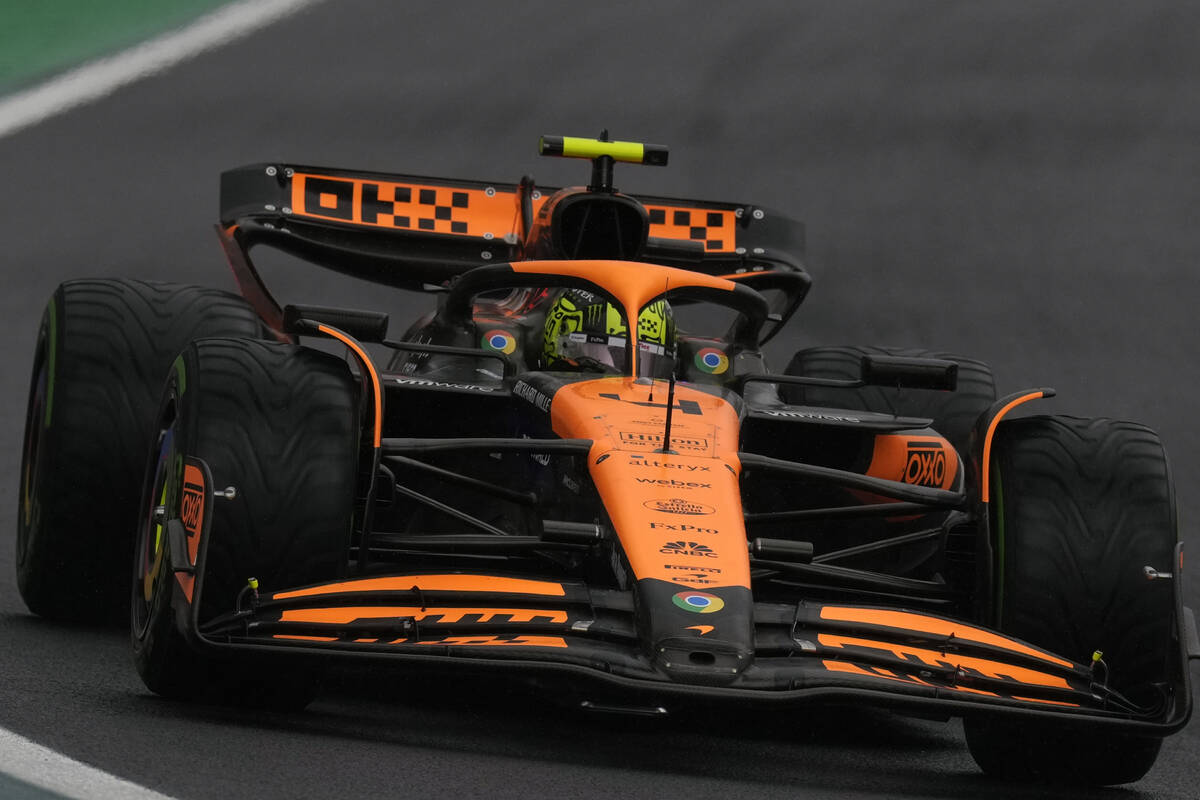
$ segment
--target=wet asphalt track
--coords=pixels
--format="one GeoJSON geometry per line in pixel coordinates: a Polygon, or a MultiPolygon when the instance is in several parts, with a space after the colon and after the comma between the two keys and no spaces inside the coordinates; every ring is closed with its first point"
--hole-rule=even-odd
{"type": "MultiPolygon", "coordinates": [[[[617,168],[617,185],[625,190],[747,201],[788,210],[808,223],[815,288],[774,362],[802,343],[867,343],[955,349],[992,362],[1003,391],[1051,384],[1061,393],[1045,410],[1136,418],[1159,429],[1173,457],[1183,532],[1191,548],[1189,603],[1200,609],[1200,435],[1192,417],[1198,373],[1195,314],[1200,260],[1200,52],[1193,45],[1200,9],[1148,3],[612,3],[589,6],[545,2],[421,5],[358,1],[330,3],[82,109],[0,141],[1,310],[9,342],[0,403],[0,725],[133,781],[179,797],[455,796],[460,797],[1007,797],[1011,793],[978,777],[955,724],[914,721],[875,712],[797,714],[792,719],[702,716],[655,725],[574,718],[540,702],[476,693],[434,701],[431,686],[397,674],[383,693],[342,686],[303,714],[262,716],[172,704],[147,695],[133,671],[122,632],[61,627],[28,616],[16,592],[12,566],[20,443],[31,351],[41,304],[60,280],[83,275],[122,275],[232,286],[213,236],[220,169],[271,159],[504,180],[532,172],[543,185],[582,182],[586,166],[534,157],[538,134],[613,135],[670,144],[671,168],[617,168]]],[[[1196,723],[1167,743],[1150,777],[1112,797],[1191,798],[1200,775],[1200,727],[1196,723]]],[[[285,277],[284,298],[381,304],[372,292],[311,270],[285,277]]],[[[397,321],[412,316],[422,300],[387,299],[397,321]]]]}

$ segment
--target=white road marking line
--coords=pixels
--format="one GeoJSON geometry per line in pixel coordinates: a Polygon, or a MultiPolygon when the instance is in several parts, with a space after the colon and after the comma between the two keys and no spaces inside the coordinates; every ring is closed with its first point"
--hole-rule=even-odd
{"type": "Polygon", "coordinates": [[[135,46],[115,55],[99,59],[67,72],[38,85],[0,100],[0,139],[78,106],[98,99],[128,84],[162,71],[203,52],[232,42],[320,0],[242,0],[219,9],[182,28],[135,46]]]}
{"type": "Polygon", "coordinates": [[[171,800],[167,796],[122,779],[96,768],[77,761],[27,739],[7,729],[0,728],[0,764],[3,764],[5,774],[24,782],[75,800],[90,800],[101,797],[117,800],[171,800]]]}

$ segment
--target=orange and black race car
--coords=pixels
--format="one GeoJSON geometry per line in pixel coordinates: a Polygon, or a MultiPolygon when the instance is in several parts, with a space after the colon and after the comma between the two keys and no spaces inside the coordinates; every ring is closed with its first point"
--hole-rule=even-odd
{"type": "Polygon", "coordinates": [[[612,187],[615,163],[666,164],[666,147],[612,141],[544,136],[541,154],[590,159],[590,185],[563,189],[270,164],[243,167],[222,175],[220,239],[244,298],[204,288],[108,279],[65,282],[47,305],[35,361],[25,442],[18,550],[19,588],[32,611],[67,620],[108,615],[128,598],[128,553],[133,552],[132,637],[137,666],[148,687],[163,695],[303,706],[323,660],[360,658],[526,673],[571,689],[588,706],[655,713],[696,698],[778,706],[861,702],[965,719],[968,745],[984,771],[1004,776],[1049,775],[1098,785],[1136,780],[1153,765],[1162,737],[1183,727],[1191,711],[1187,658],[1200,657],[1192,615],[1181,603],[1182,558],[1167,460],[1155,433],[1130,422],[1010,413],[1053,392],[1042,387],[998,398],[987,365],[951,354],[855,346],[802,348],[780,374],[768,369],[761,348],[790,318],[809,288],[801,226],[755,205],[624,195],[612,187]],[[277,303],[248,255],[261,244],[353,276],[437,296],[437,308],[392,339],[386,313],[277,303]]]}

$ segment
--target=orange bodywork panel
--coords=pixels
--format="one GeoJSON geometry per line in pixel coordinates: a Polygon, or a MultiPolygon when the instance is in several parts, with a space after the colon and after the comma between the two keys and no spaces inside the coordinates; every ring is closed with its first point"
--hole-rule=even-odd
{"type": "Polygon", "coordinates": [[[950,655],[933,650],[895,643],[834,634],[820,633],[817,637],[818,642],[827,647],[847,649],[847,659],[853,660],[854,651],[883,652],[900,660],[917,661],[933,667],[958,669],[992,679],[1006,680],[1025,685],[1068,690],[1073,689],[1065,678],[993,660],[956,654],[950,655]]]}
{"type": "MultiPolygon", "coordinates": [[[[183,480],[180,502],[180,518],[186,533],[188,562],[194,566],[197,561],[201,532],[203,528],[207,489],[203,471],[191,463],[186,463],[184,467],[183,480]]],[[[175,576],[188,602],[193,602],[195,579],[194,575],[176,571],[175,576]]]]}
{"type": "MultiPolygon", "coordinates": [[[[838,672],[893,681],[903,683],[930,686],[934,685],[914,675],[897,674],[881,667],[865,667],[857,664],[828,660],[821,662],[830,672],[838,672]]],[[[955,686],[946,686],[942,684],[936,684],[939,689],[950,689],[957,691],[991,697],[1000,697],[996,693],[967,687],[955,686]]]]}
{"type": "Polygon", "coordinates": [[[545,623],[566,624],[568,616],[565,611],[540,609],[488,608],[459,608],[372,606],[288,609],[282,612],[280,619],[285,622],[297,622],[347,624],[357,620],[372,619],[409,618],[419,621],[448,624],[462,622],[468,616],[478,617],[475,622],[485,623],[490,622],[523,623],[538,622],[545,623]]]}
{"type": "Polygon", "coordinates": [[[876,435],[872,459],[866,474],[893,481],[946,490],[953,488],[959,471],[959,459],[952,445],[942,437],[896,434],[876,435]]]}
{"type": "Polygon", "coordinates": [[[736,229],[737,217],[735,211],[727,209],[715,209],[676,205],[662,205],[648,201],[645,205],[650,221],[648,235],[652,237],[703,242],[705,252],[732,253],[737,248],[736,229]]]}
{"type": "MultiPolygon", "coordinates": [[[[292,177],[289,196],[292,216],[394,230],[502,240],[520,236],[519,196],[514,186],[499,184],[482,188],[478,182],[456,184],[452,181],[392,180],[377,176],[334,175],[316,172],[296,172],[292,177]]],[[[737,246],[737,218],[735,210],[676,202],[648,201],[645,206],[649,221],[648,235],[652,237],[700,242],[709,253],[734,253],[737,246]]],[[[536,217],[555,190],[544,189],[531,194],[532,212],[536,217]]]]}
{"type": "Polygon", "coordinates": [[[415,588],[423,591],[492,592],[563,597],[566,592],[561,583],[486,575],[456,574],[435,575],[392,576],[352,580],[281,592],[270,596],[274,600],[358,592],[385,591],[410,591],[415,588]]]}
{"type": "MultiPolygon", "coordinates": [[[[297,172],[293,177],[291,185],[291,208],[293,215],[387,229],[497,239],[518,235],[519,217],[518,195],[512,188],[500,187],[479,188],[419,182],[398,182],[372,178],[360,178],[297,172]]],[[[535,213],[547,199],[543,195],[533,201],[535,213]]]]}
{"type": "Polygon", "coordinates": [[[652,578],[693,587],[749,586],[749,560],[738,478],[741,467],[736,455],[739,439],[739,420],[733,407],[722,398],[681,385],[676,386],[669,445],[663,453],[668,386],[665,381],[638,383],[628,378],[614,377],[570,384],[553,395],[551,421],[555,433],[564,438],[586,438],[594,440],[589,457],[590,472],[637,579],[652,578]]]}
{"type": "Polygon", "coordinates": [[[963,623],[911,612],[874,608],[825,606],[820,609],[820,619],[841,622],[852,622],[894,628],[899,632],[914,631],[923,634],[942,636],[993,646],[1068,668],[1073,666],[1072,662],[1057,657],[996,633],[963,623]]]}
{"type": "MultiPolygon", "coordinates": [[[[562,637],[535,635],[486,635],[482,636],[455,636],[411,642],[404,638],[382,644],[405,644],[447,646],[511,646],[567,648],[568,644],[562,637]]],[[[290,634],[274,634],[272,638],[279,640],[326,643],[338,642],[337,637],[332,637],[290,634]]],[[[359,639],[356,643],[378,643],[377,639],[359,639]]]]}

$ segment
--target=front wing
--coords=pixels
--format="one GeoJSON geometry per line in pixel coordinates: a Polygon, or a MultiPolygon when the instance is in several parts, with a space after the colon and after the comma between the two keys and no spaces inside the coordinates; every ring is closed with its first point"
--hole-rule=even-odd
{"type": "MultiPolygon", "coordinates": [[[[815,700],[915,707],[946,714],[1017,713],[1124,726],[1160,736],[1183,727],[1191,713],[1185,651],[1181,644],[1177,685],[1165,687],[1155,708],[1138,708],[1104,687],[1093,668],[987,629],[937,615],[882,607],[807,602],[754,604],[755,651],[752,665],[716,675],[710,649],[689,652],[687,641],[673,640],[669,657],[677,659],[668,677],[637,637],[633,592],[590,588],[586,584],[480,574],[444,573],[363,578],[269,593],[247,593],[239,610],[199,627],[190,604],[177,605],[195,645],[214,650],[304,651],[312,655],[454,662],[467,669],[505,667],[566,677],[577,687],[586,681],[642,699],[696,696],[796,703],[815,700]]],[[[1185,609],[1180,615],[1179,642],[1194,640],[1194,623],[1185,609]]],[[[710,633],[719,622],[697,614],[696,640],[710,633]]]]}

